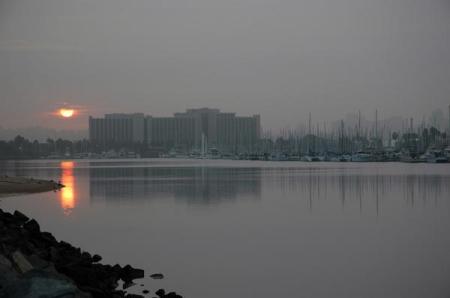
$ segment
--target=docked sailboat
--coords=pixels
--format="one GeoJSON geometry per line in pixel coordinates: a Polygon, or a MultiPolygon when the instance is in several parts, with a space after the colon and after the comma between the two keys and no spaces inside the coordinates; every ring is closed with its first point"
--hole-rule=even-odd
{"type": "Polygon", "coordinates": [[[449,162],[449,158],[445,153],[444,151],[439,150],[435,150],[431,149],[433,150],[428,150],[425,154],[421,156],[421,159],[426,161],[428,163],[447,163],[449,162]]]}
{"type": "Polygon", "coordinates": [[[351,161],[354,162],[368,162],[373,161],[373,155],[367,152],[359,151],[351,156],[351,161]]]}

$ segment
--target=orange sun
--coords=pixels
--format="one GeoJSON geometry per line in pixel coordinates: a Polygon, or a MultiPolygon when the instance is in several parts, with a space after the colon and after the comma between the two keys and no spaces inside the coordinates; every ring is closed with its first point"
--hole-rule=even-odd
{"type": "Polygon", "coordinates": [[[69,118],[71,117],[75,114],[75,110],[74,109],[70,109],[62,108],[59,110],[59,114],[63,117],[65,118],[69,118]]]}

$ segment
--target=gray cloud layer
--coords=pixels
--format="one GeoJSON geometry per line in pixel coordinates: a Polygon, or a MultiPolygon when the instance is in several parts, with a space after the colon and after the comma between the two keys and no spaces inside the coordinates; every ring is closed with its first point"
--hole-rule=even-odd
{"type": "Polygon", "coordinates": [[[83,127],[86,116],[63,125],[47,113],[64,101],[85,107],[94,115],[115,111],[142,111],[156,115],[166,115],[191,107],[209,106],[246,114],[261,113],[264,127],[278,128],[306,121],[308,113],[312,112],[315,119],[334,120],[361,108],[370,118],[378,107],[382,118],[397,115],[420,117],[427,115],[435,108],[445,108],[450,102],[450,2],[446,0],[300,0],[293,1],[241,0],[218,1],[214,0],[126,0],[26,0],[16,1],[0,0],[0,125],[7,127],[38,125],[54,127],[65,126],[83,127]]]}

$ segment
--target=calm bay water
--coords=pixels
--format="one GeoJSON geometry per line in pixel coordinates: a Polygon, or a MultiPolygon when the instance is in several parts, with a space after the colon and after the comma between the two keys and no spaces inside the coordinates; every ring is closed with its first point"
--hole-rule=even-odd
{"type": "MultiPolygon", "coordinates": [[[[102,255],[107,263],[129,264],[145,269],[147,273],[163,272],[167,279],[155,281],[144,279],[145,287],[153,292],[159,288],[174,290],[189,298],[278,297],[450,297],[450,165],[383,163],[324,163],[221,161],[149,159],[145,160],[83,161],[25,161],[0,163],[0,174],[19,175],[59,180],[67,186],[62,191],[0,198],[0,208],[10,211],[17,209],[37,219],[43,229],[52,232],[58,239],[67,241],[88,251],[102,255]]],[[[144,289],[137,285],[136,291],[144,289]]]]}

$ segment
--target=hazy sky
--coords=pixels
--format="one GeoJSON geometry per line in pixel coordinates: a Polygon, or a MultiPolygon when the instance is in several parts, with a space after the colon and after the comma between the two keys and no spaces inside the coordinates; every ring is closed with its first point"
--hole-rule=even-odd
{"type": "Polygon", "coordinates": [[[155,115],[168,115],[187,108],[207,106],[241,114],[261,114],[264,128],[278,128],[307,121],[309,111],[316,120],[335,120],[360,109],[369,119],[377,107],[381,118],[397,115],[421,117],[438,108],[446,108],[450,101],[450,0],[223,0],[0,0],[0,127],[46,126],[56,128],[81,128],[87,126],[86,115],[101,115],[108,112],[143,112],[155,115]],[[86,111],[78,119],[62,121],[51,115],[63,102],[82,107],[86,111]]]}

